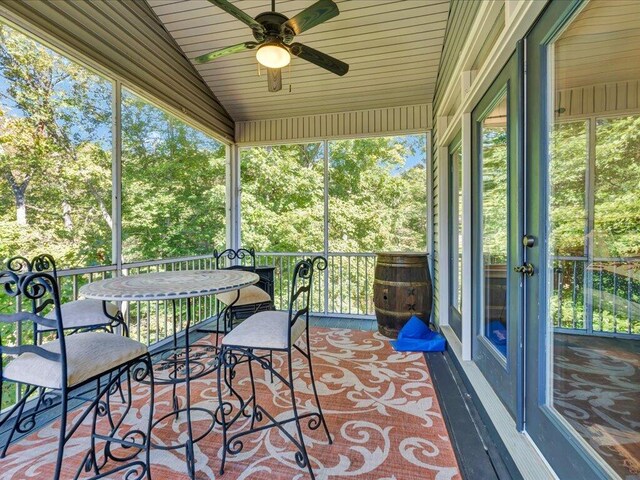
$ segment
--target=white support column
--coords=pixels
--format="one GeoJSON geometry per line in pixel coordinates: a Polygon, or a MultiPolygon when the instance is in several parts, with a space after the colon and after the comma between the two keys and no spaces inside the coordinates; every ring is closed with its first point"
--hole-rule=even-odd
{"type": "MultiPolygon", "coordinates": [[[[426,156],[425,160],[426,172],[426,191],[427,195],[426,204],[426,250],[429,255],[428,262],[429,270],[432,280],[432,286],[435,282],[433,265],[434,259],[434,234],[433,199],[434,195],[433,174],[433,163],[432,146],[431,141],[432,137],[431,130],[425,133],[426,139],[426,156]]],[[[431,316],[429,319],[430,323],[434,321],[434,309],[432,308],[431,316]]]]}
{"type": "MultiPolygon", "coordinates": [[[[122,269],[122,158],[122,85],[119,80],[115,80],[112,84],[113,86],[112,99],[112,215],[112,263],[116,268],[114,276],[127,275],[122,269]]],[[[129,302],[117,302],[118,307],[126,320],[129,314],[128,310],[129,302]]],[[[121,334],[122,326],[117,328],[118,333],[121,334]]]]}
{"type": "Polygon", "coordinates": [[[466,361],[471,360],[473,335],[472,328],[472,290],[474,286],[472,280],[472,167],[471,155],[472,131],[471,113],[463,113],[462,118],[462,157],[463,172],[462,176],[463,204],[462,220],[463,224],[462,255],[462,277],[463,281],[462,304],[462,359],[466,361]]]}
{"type": "MultiPolygon", "coordinates": [[[[324,232],[323,243],[324,255],[327,260],[327,266],[330,266],[329,257],[329,205],[329,143],[327,140],[323,140],[324,180],[324,193],[323,197],[324,201],[324,232]]],[[[330,297],[329,293],[330,283],[330,275],[329,268],[327,268],[324,273],[324,313],[329,314],[329,301],[330,297]]]]}
{"type": "MultiPolygon", "coordinates": [[[[449,155],[448,148],[443,146],[438,146],[438,208],[439,230],[439,280],[438,284],[439,292],[439,326],[449,325],[450,299],[449,286],[450,286],[449,251],[449,203],[448,199],[449,183],[449,155]]],[[[440,118],[437,125],[441,125],[440,118]]]]}
{"type": "Polygon", "coordinates": [[[121,275],[122,265],[122,156],[121,117],[122,104],[121,99],[121,82],[117,80],[113,82],[112,103],[112,215],[112,262],[116,267],[116,276],[121,275]]]}
{"type": "Polygon", "coordinates": [[[426,209],[426,250],[430,257],[430,267],[433,268],[433,245],[434,241],[433,226],[433,196],[434,192],[433,185],[433,164],[431,138],[432,138],[431,131],[425,132],[426,150],[425,154],[426,178],[426,190],[427,194],[426,209]]]}
{"type": "Polygon", "coordinates": [[[241,215],[240,198],[241,194],[240,175],[240,152],[237,143],[227,147],[226,182],[226,200],[227,204],[226,227],[226,248],[238,249],[241,245],[241,215]]]}

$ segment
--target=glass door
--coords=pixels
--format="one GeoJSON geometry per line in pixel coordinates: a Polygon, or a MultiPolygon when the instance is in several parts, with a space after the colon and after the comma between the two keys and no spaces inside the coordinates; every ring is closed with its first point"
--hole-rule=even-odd
{"type": "Polygon", "coordinates": [[[514,418],[519,419],[518,385],[521,366],[519,359],[518,337],[521,333],[518,323],[521,316],[521,276],[512,272],[521,265],[522,210],[521,185],[522,157],[520,150],[519,120],[520,104],[520,53],[515,52],[472,113],[472,194],[473,198],[472,225],[473,262],[472,267],[473,342],[472,357],[514,418]]]}
{"type": "Polygon", "coordinates": [[[640,479],[640,100],[640,2],[593,0],[589,1],[551,2],[526,39],[527,58],[526,163],[526,232],[536,239],[526,251],[526,260],[535,266],[535,276],[526,279],[527,371],[526,429],[561,478],[640,479]]]}

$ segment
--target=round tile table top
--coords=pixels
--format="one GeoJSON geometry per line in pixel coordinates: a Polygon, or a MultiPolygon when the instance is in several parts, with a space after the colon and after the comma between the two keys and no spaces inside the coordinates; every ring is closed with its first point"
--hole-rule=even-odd
{"type": "Polygon", "coordinates": [[[136,275],[115,277],[90,283],[80,288],[80,295],[89,298],[108,301],[138,301],[169,300],[202,296],[236,290],[257,283],[260,277],[255,273],[239,270],[193,270],[187,271],[155,272],[136,275]]]}

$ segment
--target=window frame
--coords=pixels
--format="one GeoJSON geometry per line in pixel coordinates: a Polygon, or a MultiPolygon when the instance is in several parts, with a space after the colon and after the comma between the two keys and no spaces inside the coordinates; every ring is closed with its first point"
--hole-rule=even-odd
{"type": "Polygon", "coordinates": [[[464,222],[463,213],[464,207],[459,211],[459,199],[464,197],[463,182],[458,182],[456,178],[461,178],[464,165],[462,131],[459,130],[447,147],[448,182],[447,195],[447,207],[449,216],[448,229],[449,246],[448,251],[448,268],[449,296],[448,300],[449,324],[459,338],[462,338],[462,318],[464,282],[463,267],[464,258],[460,262],[458,258],[463,252],[463,242],[457,241],[460,237],[459,227],[461,224],[464,232],[464,222]],[[457,152],[459,156],[459,164],[454,164],[454,156],[457,152]],[[458,294],[460,298],[460,310],[456,306],[458,294]],[[458,190],[454,192],[454,186],[458,186],[458,190]],[[453,246],[456,241],[457,251],[453,246]],[[461,279],[458,283],[458,273],[461,279]],[[457,283],[458,292],[455,288],[457,283]]]}

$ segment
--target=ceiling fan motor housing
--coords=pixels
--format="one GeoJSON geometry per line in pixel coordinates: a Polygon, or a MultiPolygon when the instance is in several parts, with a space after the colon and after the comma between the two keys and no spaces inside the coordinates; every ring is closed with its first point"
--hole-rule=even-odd
{"type": "Polygon", "coordinates": [[[282,28],[282,24],[289,20],[285,15],[277,12],[264,12],[255,17],[255,20],[263,26],[265,30],[265,33],[253,30],[254,37],[258,42],[279,40],[286,44],[290,44],[293,41],[294,33],[290,28],[282,28]]]}
{"type": "MultiPolygon", "coordinates": [[[[283,57],[277,62],[270,62],[274,65],[287,61],[282,65],[287,65],[291,54],[295,56],[340,76],[345,75],[349,70],[349,65],[339,60],[305,45],[293,41],[296,36],[337,16],[340,12],[334,0],[319,0],[295,15],[291,19],[275,10],[275,0],[271,1],[272,11],[261,13],[254,18],[240,9],[229,0],[207,0],[217,6],[251,28],[256,42],[250,41],[237,44],[199,56],[194,59],[197,63],[206,63],[228,55],[258,48],[256,58],[262,52],[264,61],[271,61],[267,58],[270,54],[273,60],[276,56],[283,57]],[[285,54],[277,49],[286,50],[285,54]]],[[[280,72],[279,66],[272,68],[279,76],[280,72]]]]}

